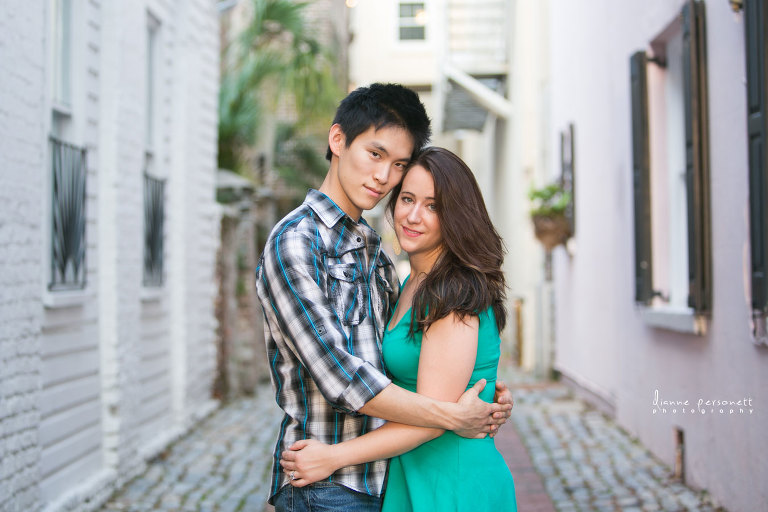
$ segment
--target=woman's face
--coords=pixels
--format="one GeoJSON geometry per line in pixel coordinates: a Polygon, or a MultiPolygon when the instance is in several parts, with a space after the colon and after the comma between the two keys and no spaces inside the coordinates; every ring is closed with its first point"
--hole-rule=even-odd
{"type": "Polygon", "coordinates": [[[410,256],[421,255],[437,257],[442,250],[442,236],[437,211],[433,177],[425,168],[417,165],[408,171],[404,179],[394,210],[394,225],[399,244],[410,256]]]}

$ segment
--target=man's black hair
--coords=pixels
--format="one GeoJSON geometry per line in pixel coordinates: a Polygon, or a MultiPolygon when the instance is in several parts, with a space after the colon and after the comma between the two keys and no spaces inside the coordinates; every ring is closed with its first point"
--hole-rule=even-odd
{"type": "MultiPolygon", "coordinates": [[[[423,105],[415,92],[399,84],[386,84],[376,83],[366,87],[357,88],[342,100],[337,110],[332,124],[339,124],[345,136],[345,144],[348,148],[356,137],[373,126],[376,130],[388,126],[397,126],[406,130],[410,135],[414,144],[412,157],[427,143],[431,135],[430,122],[423,105]]],[[[326,157],[329,162],[333,154],[328,146],[326,157]]]]}

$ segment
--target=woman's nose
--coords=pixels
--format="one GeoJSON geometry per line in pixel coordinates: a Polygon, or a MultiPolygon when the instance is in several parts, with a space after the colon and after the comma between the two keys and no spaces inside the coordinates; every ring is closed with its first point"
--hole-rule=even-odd
{"type": "Polygon", "coordinates": [[[410,223],[418,223],[420,220],[420,210],[418,206],[414,205],[409,212],[407,218],[410,223]]]}

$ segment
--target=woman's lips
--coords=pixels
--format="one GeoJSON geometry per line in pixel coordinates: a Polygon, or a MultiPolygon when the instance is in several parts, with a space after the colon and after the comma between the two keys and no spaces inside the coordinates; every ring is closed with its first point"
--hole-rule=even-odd
{"type": "Polygon", "coordinates": [[[421,235],[421,233],[413,230],[411,230],[404,226],[402,226],[403,233],[408,236],[411,237],[416,237],[421,235]]]}

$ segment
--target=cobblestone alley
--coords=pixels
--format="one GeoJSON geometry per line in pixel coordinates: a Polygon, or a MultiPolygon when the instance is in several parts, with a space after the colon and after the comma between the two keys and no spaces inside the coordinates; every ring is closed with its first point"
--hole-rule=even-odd
{"type": "MultiPolygon", "coordinates": [[[[516,402],[511,423],[503,428],[497,438],[497,445],[504,455],[515,478],[518,507],[521,512],[570,511],[724,511],[711,504],[706,492],[693,490],[670,478],[671,470],[657,460],[642,446],[606,417],[573,397],[568,388],[559,383],[539,382],[513,368],[505,368],[502,373],[513,389],[516,402]]],[[[129,483],[106,504],[101,512],[142,511],[259,512],[272,509],[265,505],[271,462],[270,457],[279,418],[269,385],[259,389],[254,397],[232,401],[203,421],[191,434],[180,440],[149,465],[147,471],[129,483]]]]}

